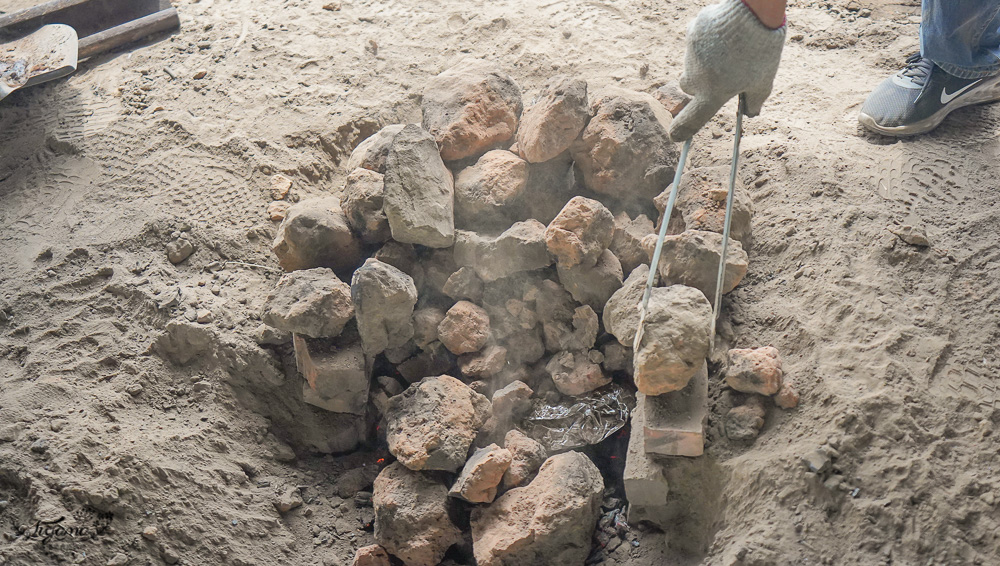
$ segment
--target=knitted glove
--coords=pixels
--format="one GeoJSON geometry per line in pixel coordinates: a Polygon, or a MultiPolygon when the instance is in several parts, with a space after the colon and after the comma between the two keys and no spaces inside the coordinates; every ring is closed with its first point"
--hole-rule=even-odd
{"type": "Polygon", "coordinates": [[[752,117],[758,115],[764,102],[768,98],[779,63],[787,26],[772,30],[763,25],[741,0],[723,0],[717,4],[706,6],[689,25],[685,66],[685,70],[680,79],[680,88],[693,97],[672,123],[669,134],[675,142],[688,140],[731,98],[740,94],[746,94],[745,114],[752,117]]]}

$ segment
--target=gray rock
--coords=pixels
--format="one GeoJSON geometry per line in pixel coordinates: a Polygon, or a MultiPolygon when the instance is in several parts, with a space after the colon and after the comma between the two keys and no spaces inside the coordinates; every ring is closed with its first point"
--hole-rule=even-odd
{"type": "Polygon", "coordinates": [[[468,451],[479,430],[487,421],[491,413],[491,406],[486,397],[476,392],[460,381],[447,375],[428,377],[412,385],[399,395],[390,398],[386,416],[387,422],[387,441],[390,452],[405,466],[414,470],[437,470],[456,471],[465,464],[468,451]]]}
{"type": "Polygon", "coordinates": [[[413,315],[414,332],[413,339],[416,345],[423,349],[432,343],[438,340],[438,327],[445,317],[445,311],[435,307],[424,307],[416,310],[413,315]]]}
{"type": "Polygon", "coordinates": [[[557,272],[560,281],[576,301],[588,305],[596,312],[602,312],[611,296],[623,286],[623,274],[622,267],[618,259],[611,251],[606,249],[599,257],[596,264],[592,266],[578,265],[571,267],[566,267],[562,264],[557,264],[557,272]]]}
{"type": "Polygon", "coordinates": [[[621,345],[632,348],[639,318],[639,311],[638,307],[641,302],[646,283],[649,275],[649,268],[645,265],[641,265],[632,271],[621,287],[608,299],[603,312],[603,321],[606,330],[617,338],[621,345]]]}
{"type": "Polygon", "coordinates": [[[546,450],[541,444],[518,430],[511,430],[505,435],[504,446],[512,455],[511,465],[504,474],[501,484],[504,489],[508,489],[520,486],[531,480],[539,468],[547,458],[546,450]]]}
{"type": "Polygon", "coordinates": [[[352,152],[348,161],[347,170],[352,171],[358,168],[364,168],[381,174],[385,173],[386,160],[394,137],[405,127],[401,124],[386,126],[373,135],[362,141],[352,152]]]}
{"type": "Polygon", "coordinates": [[[466,168],[458,173],[455,183],[455,206],[456,224],[464,228],[479,229],[484,227],[509,226],[514,210],[509,208],[527,188],[529,167],[525,161],[507,150],[494,150],[486,153],[473,165],[466,168]]]}
{"type": "Polygon", "coordinates": [[[655,232],[654,224],[644,215],[640,215],[632,220],[627,213],[623,212],[615,217],[615,228],[613,237],[609,247],[621,263],[624,276],[628,276],[635,268],[644,263],[649,263],[649,258],[641,243],[645,237],[655,232]]]}
{"type": "Polygon", "coordinates": [[[338,197],[333,196],[305,200],[291,207],[278,229],[278,234],[271,247],[284,271],[290,271],[326,267],[343,274],[351,271],[361,263],[361,247],[349,226],[338,197]]]}
{"type": "MultiPolygon", "coordinates": [[[[722,235],[714,232],[689,230],[679,235],[666,236],[659,263],[660,285],[683,285],[699,289],[710,301],[714,300],[722,242],[722,235]]],[[[739,242],[730,238],[727,256],[725,278],[723,282],[723,294],[731,292],[740,282],[748,270],[748,256],[739,242]]],[[[645,238],[643,244],[651,261],[657,236],[651,235],[645,238]]]]}
{"type": "Polygon", "coordinates": [[[644,328],[644,336],[634,356],[634,377],[637,389],[645,395],[658,395],[683,389],[702,366],[709,352],[712,311],[711,306],[703,294],[696,289],[679,285],[668,287],[653,288],[644,328]]]}
{"type": "Polygon", "coordinates": [[[677,147],[671,140],[668,133],[672,118],[663,106],[648,94],[612,87],[598,92],[591,102],[591,112],[593,116],[579,138],[571,148],[571,153],[582,174],[585,186],[596,193],[620,198],[629,204],[643,210],[653,198],[672,181],[679,154],[677,147]]]}
{"type": "Polygon", "coordinates": [[[351,299],[351,288],[334,274],[332,270],[325,268],[316,268],[288,273],[281,277],[276,287],[267,298],[264,307],[263,323],[279,330],[301,334],[314,338],[339,336],[345,325],[354,315],[354,308],[351,299]]]}
{"type": "MultiPolygon", "coordinates": [[[[726,202],[730,167],[726,165],[685,170],[671,219],[668,226],[668,234],[679,234],[687,230],[697,230],[715,232],[721,234],[724,228],[726,202]]],[[[752,202],[738,175],[735,187],[730,237],[740,242],[744,249],[749,249],[751,238],[752,202]]],[[[653,200],[659,214],[656,227],[661,226],[672,184],[653,200]]]]}
{"type": "Polygon", "coordinates": [[[536,163],[550,160],[567,150],[586,125],[590,117],[586,81],[561,75],[552,78],[541,93],[537,102],[524,112],[517,134],[517,141],[520,154],[529,162],[536,163]]]}
{"type": "Polygon", "coordinates": [[[536,477],[527,486],[512,489],[497,499],[492,505],[473,509],[471,518],[473,547],[476,562],[479,566],[550,565],[582,565],[591,551],[591,540],[599,514],[604,485],[600,471],[584,454],[573,451],[550,457],[541,467],[536,477]]]}
{"type": "Polygon", "coordinates": [[[549,266],[553,262],[545,241],[545,226],[533,219],[516,223],[497,237],[492,238],[468,231],[457,231],[453,257],[458,265],[472,267],[483,281],[490,282],[521,272],[539,269],[549,266]]]}
{"type": "Polygon", "coordinates": [[[440,563],[449,547],[462,541],[462,533],[452,522],[449,516],[448,488],[430,475],[410,470],[398,462],[394,462],[381,471],[375,481],[372,501],[375,514],[374,540],[390,553],[403,561],[406,566],[435,566],[440,563]]]}
{"type": "Polygon", "coordinates": [[[743,441],[752,441],[758,437],[765,423],[766,409],[761,396],[751,395],[744,404],[734,407],[727,413],[724,423],[726,435],[730,440],[743,441]]]}
{"type": "Polygon", "coordinates": [[[360,343],[348,342],[333,344],[326,341],[316,341],[312,343],[301,336],[295,334],[293,340],[297,370],[305,379],[302,386],[303,401],[309,404],[332,412],[365,415],[368,403],[371,378],[371,364],[367,361],[360,343]]]}
{"type": "Polygon", "coordinates": [[[440,248],[452,246],[454,239],[454,191],[452,175],[441,160],[434,138],[418,126],[409,124],[395,136],[387,156],[384,189],[383,209],[390,225],[392,237],[396,241],[440,248]]]}
{"type": "Polygon", "coordinates": [[[175,265],[181,263],[193,254],[194,250],[193,244],[187,238],[179,238],[169,242],[166,246],[166,253],[169,261],[175,265]]]}
{"type": "Polygon", "coordinates": [[[387,349],[400,347],[413,337],[414,331],[412,316],[417,299],[417,292],[412,278],[396,268],[374,259],[368,259],[362,267],[355,271],[351,285],[351,297],[353,301],[359,330],[366,354],[373,356],[387,349]]]}
{"type": "Polygon", "coordinates": [[[611,382],[610,376],[605,375],[600,366],[589,359],[588,352],[562,352],[552,357],[545,367],[559,391],[565,395],[579,396],[599,388],[611,382]]]}
{"type": "Polygon", "coordinates": [[[601,202],[580,196],[572,198],[546,228],[545,239],[548,249],[563,267],[570,268],[578,265],[593,266],[611,242],[614,232],[614,216],[601,202]]]}
{"type": "Polygon", "coordinates": [[[390,238],[391,233],[388,221],[383,210],[384,192],[384,175],[362,168],[354,169],[348,176],[341,197],[341,204],[349,225],[365,244],[372,244],[384,242],[390,238]]]}
{"type": "Polygon", "coordinates": [[[430,80],[424,91],[421,105],[423,127],[433,135],[441,149],[441,156],[446,162],[481,154],[490,149],[509,143],[517,130],[519,118],[523,109],[520,89],[515,81],[494,64],[481,60],[468,58],[430,80]]]}
{"type": "Polygon", "coordinates": [[[494,444],[490,445],[476,450],[466,463],[450,490],[448,495],[473,503],[491,503],[496,496],[498,487],[503,476],[511,464],[511,452],[494,444]]]}
{"type": "Polygon", "coordinates": [[[471,267],[463,266],[451,275],[445,283],[442,289],[445,294],[453,299],[458,300],[467,299],[474,302],[482,301],[483,293],[483,282],[471,267]]]}

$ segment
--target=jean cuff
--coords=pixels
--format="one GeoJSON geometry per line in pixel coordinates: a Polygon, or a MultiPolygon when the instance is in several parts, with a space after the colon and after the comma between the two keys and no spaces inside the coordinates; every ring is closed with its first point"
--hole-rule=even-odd
{"type": "Polygon", "coordinates": [[[995,76],[1000,74],[1000,59],[996,63],[992,65],[972,67],[961,67],[953,64],[935,61],[931,61],[947,73],[953,76],[963,79],[977,79],[995,76]]]}

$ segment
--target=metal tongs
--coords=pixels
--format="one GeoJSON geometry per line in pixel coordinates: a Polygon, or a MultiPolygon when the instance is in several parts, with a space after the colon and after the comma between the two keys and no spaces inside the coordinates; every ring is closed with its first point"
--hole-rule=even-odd
{"type": "MultiPolygon", "coordinates": [[[[728,188],[722,242],[722,246],[715,288],[710,336],[710,348],[714,351],[716,326],[721,310],[721,298],[726,266],[733,208],[735,185],[743,126],[742,122],[746,107],[745,95],[740,94],[736,122],[734,145],[728,188]]],[[[633,351],[637,352],[644,336],[644,325],[648,310],[648,303],[658,275],[658,265],[667,230],[667,226],[671,218],[687,158],[689,153],[692,141],[690,139],[684,142],[660,228],[642,301],[639,306],[639,322],[633,345],[633,351]]]]}

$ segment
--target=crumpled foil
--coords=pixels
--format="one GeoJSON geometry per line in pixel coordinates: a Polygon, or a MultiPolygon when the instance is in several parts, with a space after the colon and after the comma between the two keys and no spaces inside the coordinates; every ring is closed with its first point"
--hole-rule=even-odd
{"type": "Polygon", "coordinates": [[[542,444],[550,453],[563,451],[599,443],[621,429],[627,423],[630,413],[630,408],[636,404],[633,395],[617,384],[611,384],[602,388],[577,397],[566,397],[558,403],[550,403],[543,399],[534,399],[530,412],[524,418],[519,428],[527,435],[542,444]]]}

